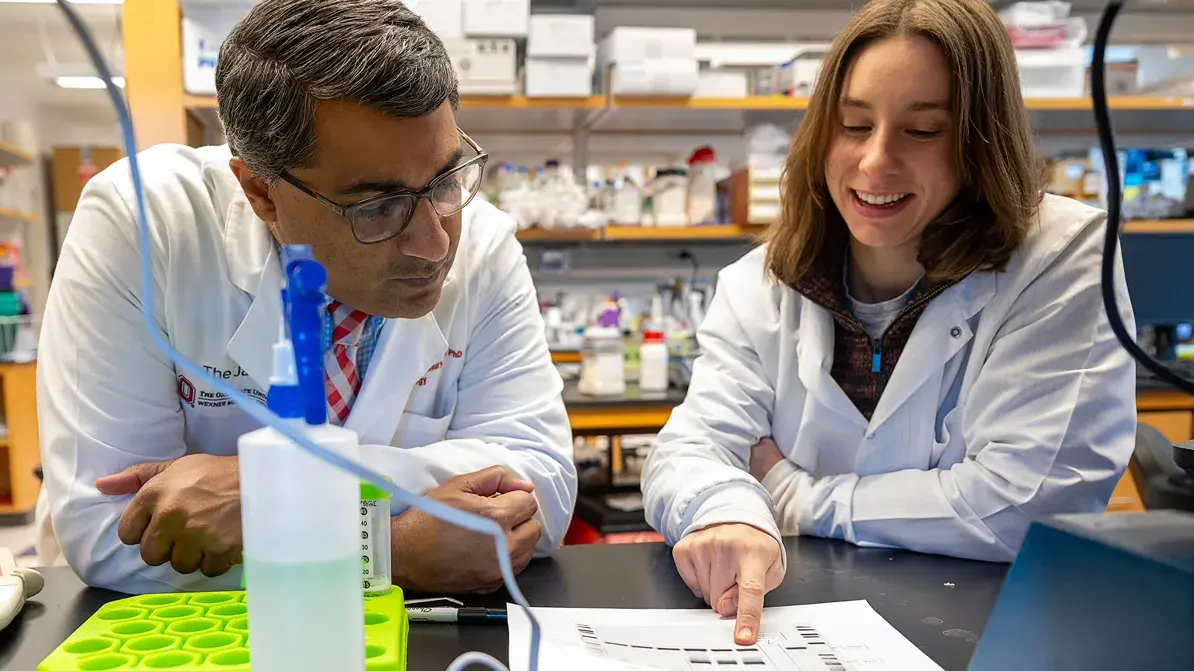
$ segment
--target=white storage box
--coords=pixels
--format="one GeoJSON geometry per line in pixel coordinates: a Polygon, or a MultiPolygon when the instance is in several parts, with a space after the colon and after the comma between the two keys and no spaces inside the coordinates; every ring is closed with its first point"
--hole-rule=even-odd
{"type": "Polygon", "coordinates": [[[662,59],[696,59],[696,31],[691,29],[677,28],[650,28],[621,26],[613,29],[602,42],[598,59],[605,64],[662,59]]]}
{"type": "Polygon", "coordinates": [[[526,37],[529,29],[530,7],[530,0],[464,0],[464,31],[467,36],[526,37]]]}
{"type": "Polygon", "coordinates": [[[442,39],[458,39],[464,37],[464,0],[424,0],[414,9],[423,19],[430,29],[442,39]]]}
{"type": "Polygon", "coordinates": [[[593,15],[564,15],[544,14],[531,16],[527,49],[528,56],[537,57],[572,57],[589,59],[593,54],[595,38],[595,20],[593,15]]]}
{"type": "Polygon", "coordinates": [[[215,95],[215,72],[220,47],[228,34],[243,15],[243,11],[238,12],[231,8],[206,8],[202,9],[189,9],[182,20],[184,88],[188,93],[196,95],[215,95]]]}
{"type": "Polygon", "coordinates": [[[525,95],[529,97],[587,97],[592,95],[593,67],[591,57],[578,58],[538,57],[528,57],[525,66],[525,95]]]}
{"type": "Polygon", "coordinates": [[[744,98],[748,96],[749,90],[749,79],[748,74],[745,70],[725,69],[699,71],[698,84],[694,97],[703,98],[744,98]]]}
{"type": "Polygon", "coordinates": [[[1087,67],[1085,53],[1081,48],[1068,48],[1066,49],[1017,50],[1016,55],[1019,68],[1022,93],[1025,98],[1059,98],[1084,97],[1086,86],[1086,73],[1087,67]]]}
{"type": "Polygon", "coordinates": [[[803,54],[779,67],[776,81],[777,91],[782,94],[794,97],[806,98],[812,95],[821,66],[822,60],[822,54],[810,53],[803,54]]]}
{"type": "Polygon", "coordinates": [[[459,81],[460,94],[510,95],[517,92],[517,52],[515,39],[458,39],[443,41],[455,68],[459,81]]]}
{"type": "Polygon", "coordinates": [[[613,69],[610,91],[613,95],[624,96],[643,96],[690,97],[696,92],[699,76],[699,67],[697,61],[692,59],[658,59],[649,61],[620,61],[613,69]]]}

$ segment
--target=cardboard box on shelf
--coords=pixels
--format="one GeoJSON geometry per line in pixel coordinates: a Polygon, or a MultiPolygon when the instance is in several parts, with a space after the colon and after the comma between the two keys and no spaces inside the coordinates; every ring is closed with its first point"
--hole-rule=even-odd
{"type": "Polygon", "coordinates": [[[474,37],[490,36],[495,37],[526,37],[529,29],[530,9],[530,0],[464,0],[464,31],[467,36],[474,37]]]}
{"type": "Polygon", "coordinates": [[[690,97],[696,92],[699,78],[699,67],[697,61],[690,59],[659,59],[650,61],[621,61],[613,68],[609,88],[610,93],[619,96],[645,96],[690,97]]]}
{"type": "Polygon", "coordinates": [[[507,38],[499,39],[468,39],[444,40],[445,46],[456,70],[461,94],[500,95],[510,95],[517,92],[517,52],[515,40],[507,38]]]}
{"type": "Polygon", "coordinates": [[[591,58],[532,57],[527,58],[525,69],[525,94],[529,97],[587,97],[593,94],[593,67],[591,58]]]}
{"type": "Polygon", "coordinates": [[[464,0],[425,0],[413,9],[420,15],[431,30],[437,34],[441,39],[457,39],[465,37],[464,26],[464,0]]]}
{"type": "Polygon", "coordinates": [[[704,70],[699,72],[697,89],[693,97],[706,98],[744,98],[748,96],[750,88],[747,70],[722,68],[713,70],[704,70]]]}
{"type": "Polygon", "coordinates": [[[678,28],[653,28],[620,26],[613,29],[602,42],[599,52],[599,60],[606,64],[634,61],[638,62],[651,60],[672,59],[696,59],[696,31],[692,29],[678,28]]]}
{"type": "Polygon", "coordinates": [[[574,15],[536,14],[530,17],[527,55],[533,57],[565,57],[588,58],[593,55],[595,38],[595,17],[591,15],[574,15]]]}

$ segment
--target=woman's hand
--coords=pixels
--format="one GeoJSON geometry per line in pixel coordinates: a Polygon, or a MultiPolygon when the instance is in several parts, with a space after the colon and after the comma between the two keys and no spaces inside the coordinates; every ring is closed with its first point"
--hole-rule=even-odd
{"type": "Polygon", "coordinates": [[[771,437],[765,437],[752,447],[750,461],[750,473],[757,480],[761,482],[776,464],[784,460],[785,458],[771,437]]]}
{"type": "Polygon", "coordinates": [[[691,590],[724,617],[736,616],[735,641],[738,645],[752,645],[757,641],[765,594],[781,585],[784,575],[783,548],[774,537],[752,526],[738,523],[711,526],[688,535],[675,545],[673,555],[680,575],[691,590]]]}

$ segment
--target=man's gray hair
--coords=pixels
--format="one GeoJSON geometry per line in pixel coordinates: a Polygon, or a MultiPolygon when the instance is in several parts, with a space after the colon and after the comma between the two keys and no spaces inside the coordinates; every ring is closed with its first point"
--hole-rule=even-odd
{"type": "Polygon", "coordinates": [[[396,118],[415,118],[431,113],[448,100],[454,109],[459,105],[457,76],[442,42],[415,13],[398,0],[263,0],[231,31],[221,48],[215,75],[219,113],[231,152],[243,158],[253,172],[272,182],[291,169],[309,166],[317,153],[314,125],[317,101],[340,100],[369,104],[396,118]]]}

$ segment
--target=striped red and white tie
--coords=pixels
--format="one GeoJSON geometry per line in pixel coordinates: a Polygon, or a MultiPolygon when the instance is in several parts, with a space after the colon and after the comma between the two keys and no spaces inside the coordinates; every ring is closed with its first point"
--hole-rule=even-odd
{"type": "Polygon", "coordinates": [[[366,313],[347,307],[336,301],[332,301],[327,308],[332,320],[332,343],[325,356],[325,387],[332,424],[343,425],[347,419],[360,388],[361,383],[356,363],[359,342],[367,319],[366,313]]]}

